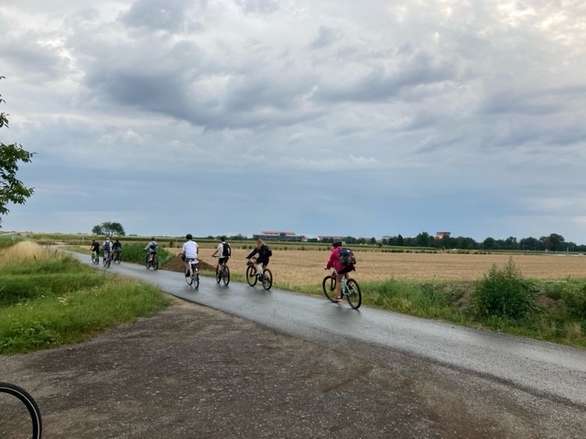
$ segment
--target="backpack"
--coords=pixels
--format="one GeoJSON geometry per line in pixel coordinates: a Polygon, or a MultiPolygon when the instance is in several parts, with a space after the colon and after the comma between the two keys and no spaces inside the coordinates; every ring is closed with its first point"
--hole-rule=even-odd
{"type": "Polygon", "coordinates": [[[356,263],[356,259],[351,249],[345,248],[341,248],[340,253],[339,251],[339,256],[341,264],[345,267],[351,267],[355,265],[356,263]]]}
{"type": "Polygon", "coordinates": [[[271,247],[265,246],[266,248],[266,254],[268,257],[272,257],[272,250],[269,248],[271,247]]]}
{"type": "Polygon", "coordinates": [[[224,243],[223,245],[222,254],[223,257],[231,257],[231,247],[228,243],[224,243]]]}
{"type": "Polygon", "coordinates": [[[103,247],[104,251],[109,252],[111,248],[111,243],[109,241],[105,241],[103,247]]]}

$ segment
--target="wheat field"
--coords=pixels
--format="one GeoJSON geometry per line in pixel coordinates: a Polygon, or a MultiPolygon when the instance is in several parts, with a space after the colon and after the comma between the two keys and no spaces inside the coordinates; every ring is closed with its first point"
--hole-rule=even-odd
{"type": "MultiPolygon", "coordinates": [[[[511,256],[500,254],[455,254],[443,253],[435,254],[413,253],[387,253],[372,251],[356,251],[357,270],[354,276],[361,281],[379,281],[393,278],[415,280],[477,280],[490,269],[493,264],[501,265],[506,263],[511,256]]],[[[317,250],[274,250],[270,265],[276,280],[280,283],[295,285],[319,284],[325,275],[324,266],[329,252],[317,250]]],[[[539,279],[586,278],[586,257],[573,255],[513,255],[513,259],[525,276],[539,279]]],[[[233,272],[245,271],[245,257],[250,250],[234,249],[230,265],[233,272]]],[[[211,257],[213,249],[203,247],[200,251],[201,259],[211,264],[215,264],[215,259],[211,257]]]]}

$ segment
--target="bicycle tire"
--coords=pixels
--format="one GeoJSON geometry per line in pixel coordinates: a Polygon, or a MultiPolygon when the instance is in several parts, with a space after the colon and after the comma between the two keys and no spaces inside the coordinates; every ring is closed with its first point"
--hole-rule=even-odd
{"type": "Polygon", "coordinates": [[[254,266],[248,266],[246,270],[246,279],[249,286],[254,287],[257,283],[258,280],[256,274],[257,274],[256,269],[254,266]]]}
{"type": "Polygon", "coordinates": [[[193,279],[193,283],[192,286],[195,290],[199,289],[200,280],[199,275],[199,273],[196,273],[193,279]]]}
{"type": "Polygon", "coordinates": [[[30,394],[20,387],[12,384],[4,383],[0,383],[0,393],[5,393],[15,397],[24,404],[31,418],[32,435],[31,439],[40,439],[42,436],[42,418],[40,410],[37,403],[30,394]]]}
{"type": "Polygon", "coordinates": [[[273,277],[272,272],[268,269],[264,269],[263,272],[262,285],[265,291],[269,291],[271,289],[273,282],[273,277]]]}
{"type": "Polygon", "coordinates": [[[219,269],[219,267],[216,267],[216,281],[218,285],[220,284],[222,277],[222,270],[219,269]]]}
{"type": "Polygon", "coordinates": [[[357,310],[360,308],[362,301],[362,297],[360,288],[357,282],[353,279],[349,279],[346,284],[348,293],[346,296],[347,300],[352,309],[357,310]]]}
{"type": "Polygon", "coordinates": [[[225,266],[224,269],[222,279],[222,281],[225,287],[229,287],[228,286],[230,282],[230,271],[229,267],[225,266]]]}
{"type": "Polygon", "coordinates": [[[324,294],[327,299],[333,303],[337,303],[337,302],[334,298],[334,294],[336,286],[336,279],[333,275],[328,275],[323,279],[322,284],[322,289],[324,294]]]}

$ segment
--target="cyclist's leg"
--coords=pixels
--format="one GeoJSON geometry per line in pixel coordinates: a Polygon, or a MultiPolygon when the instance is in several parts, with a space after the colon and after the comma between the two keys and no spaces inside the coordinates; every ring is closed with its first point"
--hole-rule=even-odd
{"type": "Polygon", "coordinates": [[[341,290],[342,286],[342,280],[347,275],[344,273],[336,273],[336,279],[335,296],[335,300],[342,300],[342,294],[341,290]]]}

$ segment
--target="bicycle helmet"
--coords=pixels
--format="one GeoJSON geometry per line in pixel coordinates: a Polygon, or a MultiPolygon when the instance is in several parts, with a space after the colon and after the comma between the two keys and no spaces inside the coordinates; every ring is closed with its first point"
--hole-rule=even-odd
{"type": "Polygon", "coordinates": [[[186,236],[186,240],[192,240],[193,236],[191,234],[187,234],[186,236]]]}
{"type": "Polygon", "coordinates": [[[334,247],[341,247],[343,243],[341,242],[343,241],[334,241],[332,245],[334,247]]]}

